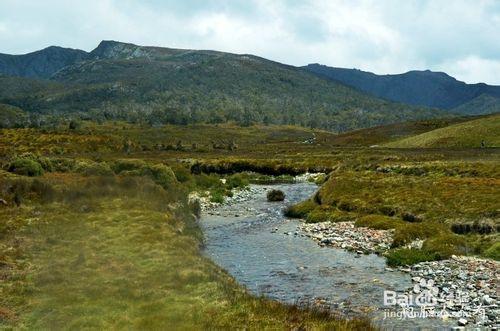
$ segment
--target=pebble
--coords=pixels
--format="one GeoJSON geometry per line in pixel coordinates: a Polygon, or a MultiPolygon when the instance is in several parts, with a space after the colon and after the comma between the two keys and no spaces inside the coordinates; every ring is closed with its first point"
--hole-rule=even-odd
{"type": "Polygon", "coordinates": [[[430,293],[436,298],[437,304],[435,308],[439,311],[446,309],[450,314],[449,318],[455,319],[459,326],[472,325],[479,327],[493,328],[498,327],[500,320],[500,312],[498,300],[498,284],[500,280],[500,263],[492,260],[469,257],[461,257],[455,256],[448,260],[425,262],[414,265],[410,269],[406,268],[397,269],[410,274],[413,285],[407,290],[406,294],[430,293]],[[478,312],[484,310],[484,315],[478,312]]]}
{"type": "Polygon", "coordinates": [[[393,230],[377,230],[361,227],[354,227],[354,222],[340,222],[336,223],[324,222],[311,224],[305,223],[300,225],[300,229],[309,237],[318,242],[322,245],[346,249],[360,254],[369,253],[377,253],[389,249],[392,239],[393,230]]]}

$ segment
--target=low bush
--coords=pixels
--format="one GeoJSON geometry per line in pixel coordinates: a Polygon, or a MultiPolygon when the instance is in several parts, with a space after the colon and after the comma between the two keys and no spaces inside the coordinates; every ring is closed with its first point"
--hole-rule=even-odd
{"type": "Polygon", "coordinates": [[[224,201],[224,192],[219,190],[218,190],[211,193],[210,201],[216,203],[223,203],[224,201]]]}
{"type": "Polygon", "coordinates": [[[36,176],[41,176],[44,172],[42,166],[36,161],[32,159],[28,158],[17,158],[9,163],[8,167],[8,171],[20,175],[33,177],[36,176]]]}
{"type": "Polygon", "coordinates": [[[78,161],[74,169],[73,170],[86,176],[110,176],[114,174],[110,166],[105,162],[96,162],[85,160],[87,161],[78,161]]]}
{"type": "Polygon", "coordinates": [[[360,218],[355,221],[355,226],[360,227],[366,227],[379,230],[384,230],[393,229],[402,224],[401,220],[382,215],[377,215],[373,214],[371,215],[367,215],[360,218]]]}
{"type": "Polygon", "coordinates": [[[416,249],[394,249],[389,251],[386,255],[387,261],[388,266],[405,266],[427,261],[433,261],[439,258],[433,253],[424,250],[416,249]]]}
{"type": "Polygon", "coordinates": [[[111,166],[112,170],[117,174],[119,174],[123,172],[123,171],[127,171],[140,170],[146,167],[146,163],[142,160],[132,159],[123,159],[119,160],[115,160],[111,166]]]}
{"type": "Polygon", "coordinates": [[[165,189],[169,188],[173,184],[177,182],[175,175],[171,168],[163,164],[157,164],[155,165],[146,167],[143,171],[144,175],[149,175],[154,181],[165,189]]]}
{"type": "Polygon", "coordinates": [[[280,201],[284,201],[285,197],[285,193],[283,191],[274,189],[268,192],[267,193],[267,200],[273,202],[280,201]]]}
{"type": "Polygon", "coordinates": [[[319,206],[313,201],[311,200],[307,200],[297,204],[287,207],[284,213],[286,217],[297,218],[305,218],[309,212],[310,212],[319,206]]]}

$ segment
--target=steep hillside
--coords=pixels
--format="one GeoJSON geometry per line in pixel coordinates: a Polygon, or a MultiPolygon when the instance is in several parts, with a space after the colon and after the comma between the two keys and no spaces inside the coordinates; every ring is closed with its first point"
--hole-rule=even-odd
{"type": "Polygon", "coordinates": [[[407,138],[386,144],[387,147],[406,148],[455,147],[463,148],[468,147],[480,147],[483,140],[485,147],[500,147],[500,113],[495,115],[484,117],[470,121],[465,122],[438,129],[418,135],[407,138]]]}
{"type": "Polygon", "coordinates": [[[57,84],[44,83],[49,89],[33,93],[29,91],[7,95],[0,95],[0,101],[22,108],[26,111],[47,114],[68,113],[93,119],[123,119],[134,122],[185,124],[202,122],[217,123],[232,121],[242,125],[249,125],[253,123],[276,124],[289,124],[326,129],[338,132],[384,124],[443,116],[442,112],[436,110],[399,104],[375,98],[336,82],[325,80],[299,68],[285,65],[250,55],[241,55],[211,51],[198,51],[139,46],[111,41],[105,41],[89,54],[89,59],[65,67],[54,74],[50,79],[57,84]]]}
{"type": "MultiPolygon", "coordinates": [[[[322,77],[337,81],[384,99],[409,104],[440,108],[449,110],[464,104],[482,95],[487,95],[491,97],[500,98],[500,86],[492,86],[484,84],[466,84],[442,72],[420,71],[411,71],[403,74],[391,75],[379,75],[354,69],[335,68],[317,64],[309,64],[305,69],[322,77]]],[[[483,113],[479,110],[468,107],[455,109],[466,115],[473,115],[483,113]]]]}
{"type": "Polygon", "coordinates": [[[15,76],[38,78],[48,78],[63,67],[88,59],[89,55],[87,52],[80,50],[52,46],[42,50],[22,55],[18,55],[0,54],[0,74],[15,76]]]}

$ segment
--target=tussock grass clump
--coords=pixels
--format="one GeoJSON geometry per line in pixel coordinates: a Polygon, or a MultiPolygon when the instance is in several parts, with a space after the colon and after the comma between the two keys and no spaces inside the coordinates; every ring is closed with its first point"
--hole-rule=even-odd
{"type": "Polygon", "coordinates": [[[293,218],[305,218],[308,214],[310,212],[319,206],[312,200],[307,200],[297,204],[287,207],[284,212],[285,216],[293,218]]]}
{"type": "Polygon", "coordinates": [[[411,249],[402,248],[390,250],[386,255],[387,261],[388,266],[405,266],[427,261],[433,261],[439,258],[434,253],[429,251],[418,249],[411,249]]]}
{"type": "Polygon", "coordinates": [[[355,222],[355,226],[360,227],[366,227],[379,230],[383,230],[394,229],[399,226],[403,226],[403,222],[401,220],[382,215],[377,215],[373,214],[371,215],[367,215],[357,219],[355,222]]]}
{"type": "Polygon", "coordinates": [[[422,249],[434,253],[437,259],[445,259],[450,257],[453,255],[466,255],[468,251],[468,245],[466,239],[463,237],[455,234],[449,233],[444,233],[431,237],[424,241],[422,249]]]}
{"type": "Polygon", "coordinates": [[[415,240],[419,239],[423,240],[431,237],[445,234],[450,233],[449,227],[442,223],[434,222],[430,222],[414,223],[405,223],[405,225],[397,227],[394,234],[393,243],[393,247],[397,247],[405,245],[410,243],[415,240]]]}
{"type": "Polygon", "coordinates": [[[271,202],[282,201],[284,201],[285,197],[285,193],[283,191],[274,189],[267,192],[267,200],[271,202]]]}
{"type": "Polygon", "coordinates": [[[486,257],[499,261],[500,261],[500,241],[496,241],[498,242],[493,243],[489,248],[485,250],[483,255],[486,257]]]}
{"type": "Polygon", "coordinates": [[[244,188],[248,186],[249,185],[249,181],[247,177],[243,174],[236,174],[229,176],[226,180],[226,186],[228,189],[241,188],[239,189],[244,188]]]}
{"type": "Polygon", "coordinates": [[[306,219],[306,223],[330,222],[348,222],[353,221],[357,218],[355,213],[346,212],[335,208],[319,206],[314,209],[307,214],[306,219]]]}
{"type": "Polygon", "coordinates": [[[499,232],[500,228],[500,224],[496,223],[493,219],[484,219],[482,220],[475,220],[474,222],[460,221],[456,221],[451,224],[451,229],[454,233],[461,234],[475,233],[482,234],[489,234],[499,232]]]}

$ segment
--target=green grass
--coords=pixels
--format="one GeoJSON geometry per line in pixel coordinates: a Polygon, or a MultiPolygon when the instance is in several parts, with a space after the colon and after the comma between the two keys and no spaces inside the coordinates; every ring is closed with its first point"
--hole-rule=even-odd
{"type": "Polygon", "coordinates": [[[421,262],[432,261],[437,259],[434,253],[428,251],[416,249],[407,249],[401,248],[403,249],[394,249],[390,251],[386,254],[387,262],[388,266],[403,266],[412,265],[421,262]]]}
{"type": "Polygon", "coordinates": [[[467,148],[477,148],[481,147],[481,142],[484,141],[486,147],[500,147],[500,114],[484,117],[478,119],[456,124],[397,141],[385,144],[386,147],[407,148],[434,148],[438,147],[467,148]]]}
{"type": "Polygon", "coordinates": [[[371,214],[373,215],[367,215],[360,218],[355,221],[355,226],[360,227],[368,227],[374,229],[381,230],[385,230],[392,229],[405,224],[401,220],[383,215],[377,215],[371,214]]]}
{"type": "MultiPolygon", "coordinates": [[[[197,224],[185,204],[185,194],[181,187],[165,189],[147,177],[82,177],[77,174],[51,173],[40,179],[56,191],[51,201],[42,202],[41,195],[29,188],[24,192],[27,200],[19,207],[0,208],[0,219],[9,221],[0,226],[0,271],[3,279],[0,285],[0,328],[33,329],[219,329],[231,328],[274,329],[291,328],[350,330],[373,328],[365,320],[341,321],[324,312],[284,305],[267,299],[252,297],[227,274],[200,253],[201,234],[197,224]]],[[[27,179],[3,173],[1,178],[2,188],[27,179]]]]}

